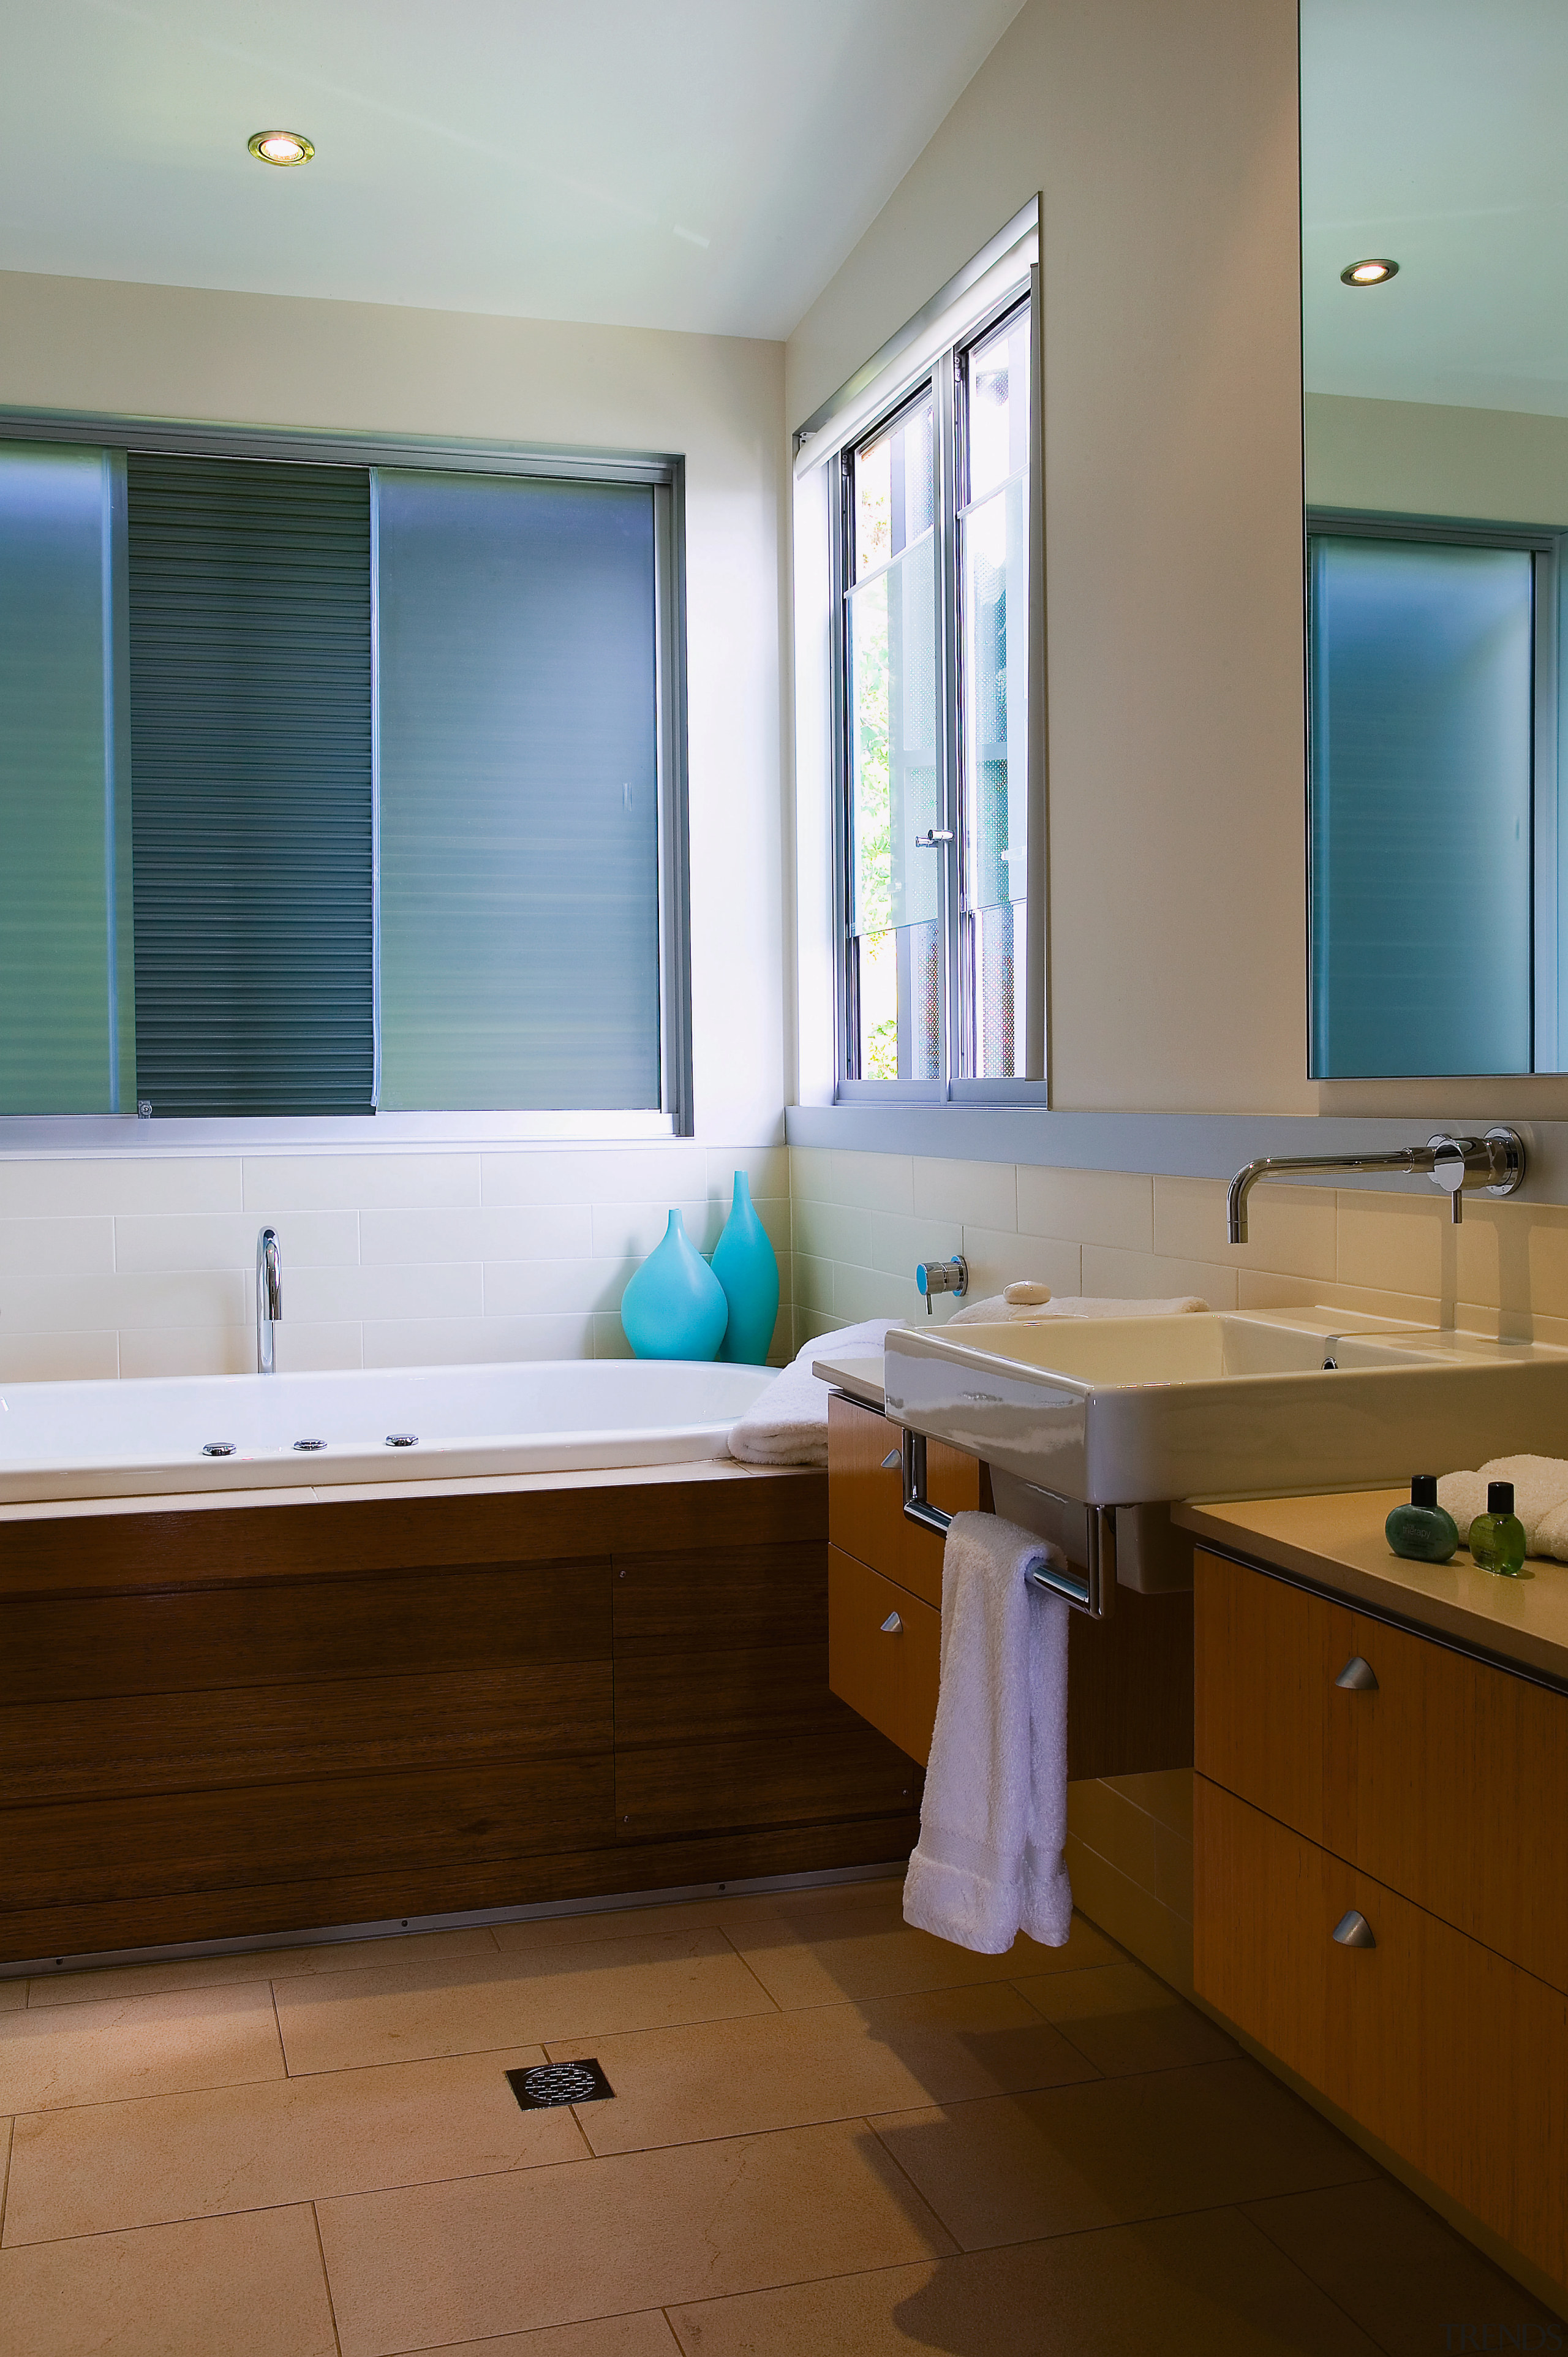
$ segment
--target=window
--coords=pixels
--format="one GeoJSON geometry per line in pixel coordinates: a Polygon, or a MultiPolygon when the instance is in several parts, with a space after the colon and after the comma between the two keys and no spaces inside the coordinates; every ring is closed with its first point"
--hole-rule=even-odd
{"type": "Polygon", "coordinates": [[[954,1082],[1013,1082],[1027,1074],[1031,303],[1015,296],[976,331],[941,352],[929,375],[837,454],[843,596],[833,645],[843,719],[840,791],[844,876],[843,1078],[849,1082],[911,1082],[940,1095],[954,1082]]]}
{"type": "Polygon", "coordinates": [[[1556,974],[1563,905],[1556,877],[1555,535],[1378,519],[1314,517],[1309,531],[1312,1073],[1324,1077],[1524,1072],[1559,1068],[1556,974]]]}
{"type": "Polygon", "coordinates": [[[503,466],[388,464],[0,441],[0,1114],[150,1112],[154,1118],[414,1112],[686,1111],[682,909],[674,468],[630,461],[611,479],[503,466]]]}

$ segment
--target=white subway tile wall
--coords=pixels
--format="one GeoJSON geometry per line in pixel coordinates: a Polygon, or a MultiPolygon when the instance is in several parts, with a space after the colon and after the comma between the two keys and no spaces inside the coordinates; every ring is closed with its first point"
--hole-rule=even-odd
{"type": "Polygon", "coordinates": [[[683,1142],[665,1146],[553,1147],[232,1157],[81,1157],[0,1161],[0,1382],[253,1371],[253,1271],[258,1228],[275,1225],[284,1254],[285,1316],[276,1340],[281,1370],[626,1355],[618,1309],[625,1283],[679,1208],[694,1246],[711,1254],[728,1213],[735,1171],[746,1171],[756,1208],[780,1257],[781,1307],[771,1358],[781,1363],[793,1347],[789,1158],[785,1147],[729,1149],[683,1142]]]}

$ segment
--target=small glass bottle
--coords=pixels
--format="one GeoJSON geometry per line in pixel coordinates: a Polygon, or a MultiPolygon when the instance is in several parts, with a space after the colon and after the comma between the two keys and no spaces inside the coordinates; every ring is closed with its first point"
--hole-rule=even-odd
{"type": "Polygon", "coordinates": [[[1472,1521],[1467,1544],[1477,1566],[1504,1577],[1517,1577],[1520,1575],[1526,1555],[1526,1535],[1522,1524],[1514,1513],[1514,1484],[1505,1481],[1488,1483],[1487,1512],[1472,1521]]]}
{"type": "Polygon", "coordinates": [[[1407,1559],[1444,1565],[1454,1556],[1459,1543],[1459,1534],[1454,1520],[1437,1501],[1437,1476],[1429,1474],[1412,1477],[1410,1503],[1396,1506],[1387,1516],[1384,1533],[1392,1554],[1407,1559]]]}

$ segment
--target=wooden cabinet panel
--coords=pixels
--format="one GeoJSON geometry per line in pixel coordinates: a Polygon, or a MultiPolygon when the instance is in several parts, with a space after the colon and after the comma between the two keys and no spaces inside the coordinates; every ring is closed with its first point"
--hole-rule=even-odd
{"type": "Polygon", "coordinates": [[[717,1551],[687,1551],[615,1557],[612,1582],[614,1641],[618,1658],[629,1652],[726,1651],[822,1641],[826,1627],[827,1577],[826,1547],[815,1544],[717,1551]]]}
{"type": "Polygon", "coordinates": [[[1193,1598],[1187,1592],[1149,1596],[1119,1587],[1110,1618],[1097,1622],[1074,1610],[1069,1614],[1069,1777],[1072,1780],[1133,1774],[1193,1764],[1193,1598]]]}
{"type": "Polygon", "coordinates": [[[1195,1982],[1200,1995],[1559,2282],[1568,2280],[1568,1997],[1199,1776],[1196,1785],[1195,1982]],[[1337,1944],[1331,1933],[1348,1907],[1364,1914],[1377,1944],[1367,1949],[1337,1944]]]}
{"type": "MultiPolygon", "coordinates": [[[[829,1401],[829,1534],[833,1544],[940,1609],[943,1539],[908,1521],[902,1512],[901,1428],[879,1415],[835,1394],[829,1401]]],[[[977,1509],[981,1502],[981,1469],[978,1460],[933,1441],[928,1447],[928,1493],[931,1502],[949,1513],[977,1509]]]]}
{"type": "Polygon", "coordinates": [[[911,1760],[854,1712],[839,1704],[832,1718],[811,1732],[782,1739],[760,1733],[618,1752],[616,1776],[617,1835],[625,1841],[739,1827],[902,1815],[918,1804],[920,1778],[911,1760]]]}
{"type": "Polygon", "coordinates": [[[1361,1869],[1560,1989],[1568,1989],[1568,1697],[1417,1636],[1358,1615],[1353,1643],[1377,1674],[1378,1689],[1353,1697],[1359,1727],[1354,1835],[1349,1852],[1361,1869]]]}
{"type": "Polygon", "coordinates": [[[829,1676],[832,1691],[902,1750],[924,1765],[929,1758],[939,1686],[940,1612],[835,1546],[830,1548],[829,1676]],[[897,1631],[885,1631],[884,1623],[895,1613],[900,1625],[897,1631]]]}
{"type": "Polygon", "coordinates": [[[269,1582],[79,1598],[23,1598],[0,1606],[0,1703],[32,1704],[116,1695],[167,1693],[389,1673],[494,1667],[497,1663],[607,1658],[610,1649],[610,1564],[599,1561],[480,1566],[337,1580],[269,1582]]]}
{"type": "Polygon", "coordinates": [[[1347,1849],[1355,1736],[1367,1696],[1337,1688],[1333,1682],[1358,1648],[1352,1610],[1198,1548],[1195,1555],[1195,1763],[1199,1771],[1315,1841],[1341,1851],[1347,1849]]]}

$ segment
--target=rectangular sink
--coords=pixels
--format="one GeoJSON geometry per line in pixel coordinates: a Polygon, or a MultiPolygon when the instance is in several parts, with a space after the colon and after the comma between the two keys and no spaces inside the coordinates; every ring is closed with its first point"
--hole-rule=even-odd
{"type": "Polygon", "coordinates": [[[1568,1442],[1568,1350],[1506,1342],[1325,1309],[894,1329],[886,1338],[886,1405],[895,1420],[1055,1493],[1098,1506],[1383,1486],[1520,1451],[1561,1455],[1568,1442]]]}

